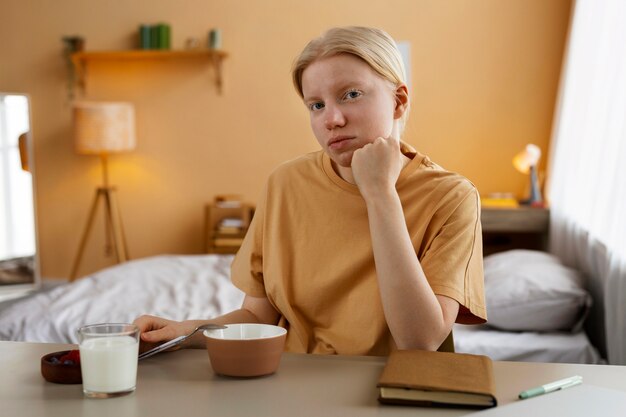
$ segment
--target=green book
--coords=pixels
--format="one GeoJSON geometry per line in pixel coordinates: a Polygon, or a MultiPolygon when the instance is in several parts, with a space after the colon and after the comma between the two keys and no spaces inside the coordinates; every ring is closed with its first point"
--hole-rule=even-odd
{"type": "Polygon", "coordinates": [[[151,29],[149,25],[140,25],[139,32],[139,38],[140,40],[139,45],[141,49],[150,49],[151,47],[151,29]]]}
{"type": "Polygon", "coordinates": [[[157,25],[158,41],[158,49],[170,49],[170,26],[167,24],[161,23],[157,25]]]}
{"type": "Polygon", "coordinates": [[[150,27],[150,49],[158,49],[159,45],[158,43],[159,39],[158,32],[158,25],[153,25],[151,26],[150,27]]]}

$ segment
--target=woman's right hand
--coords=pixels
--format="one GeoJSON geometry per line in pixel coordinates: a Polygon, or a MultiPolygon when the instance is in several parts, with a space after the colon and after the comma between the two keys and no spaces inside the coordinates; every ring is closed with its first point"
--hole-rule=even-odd
{"type": "MultiPolygon", "coordinates": [[[[191,321],[184,321],[180,322],[149,315],[142,315],[133,322],[140,330],[140,343],[139,352],[141,353],[177,337],[188,334],[195,329],[196,325],[191,321]]],[[[179,345],[172,348],[171,350],[179,349],[183,345],[179,345]]]]}

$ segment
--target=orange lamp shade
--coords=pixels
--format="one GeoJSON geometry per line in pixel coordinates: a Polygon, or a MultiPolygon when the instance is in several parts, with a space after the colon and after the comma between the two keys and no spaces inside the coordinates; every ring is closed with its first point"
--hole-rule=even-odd
{"type": "Polygon", "coordinates": [[[134,108],[131,103],[119,102],[76,102],[73,106],[73,124],[75,149],[77,153],[86,154],[102,154],[129,151],[135,148],[136,144],[134,108]]]}
{"type": "Polygon", "coordinates": [[[541,149],[536,145],[532,144],[528,144],[524,150],[515,155],[512,162],[515,168],[520,172],[524,174],[528,174],[532,166],[536,167],[538,163],[541,156],[541,149]]]}

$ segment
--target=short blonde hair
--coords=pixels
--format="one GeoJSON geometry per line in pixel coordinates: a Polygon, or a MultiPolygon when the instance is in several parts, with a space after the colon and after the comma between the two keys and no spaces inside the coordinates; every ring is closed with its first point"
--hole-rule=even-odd
{"type": "Polygon", "coordinates": [[[406,83],[406,74],[400,53],[393,38],[383,31],[379,29],[357,26],[342,27],[332,28],[308,43],[294,62],[291,72],[293,83],[299,95],[303,98],[302,85],[302,72],[317,59],[340,54],[350,54],[362,59],[379,75],[390,82],[395,86],[406,83]]]}
{"type": "MultiPolygon", "coordinates": [[[[378,74],[383,78],[389,81],[396,87],[402,84],[406,84],[406,74],[401,55],[393,38],[385,32],[379,29],[367,27],[350,26],[331,28],[320,36],[310,41],[296,59],[292,67],[292,80],[298,94],[303,98],[302,77],[304,71],[310,64],[319,59],[340,54],[351,54],[363,60],[378,74]]],[[[404,126],[408,114],[408,110],[402,120],[404,126]]]]}

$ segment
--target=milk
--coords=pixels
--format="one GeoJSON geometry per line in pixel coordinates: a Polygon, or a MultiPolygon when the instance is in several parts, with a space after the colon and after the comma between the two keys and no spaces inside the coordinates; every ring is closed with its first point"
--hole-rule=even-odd
{"type": "Polygon", "coordinates": [[[84,392],[109,393],[129,391],[135,390],[138,359],[138,350],[139,344],[137,339],[131,336],[113,336],[109,337],[97,337],[84,340],[79,347],[84,392]]]}

